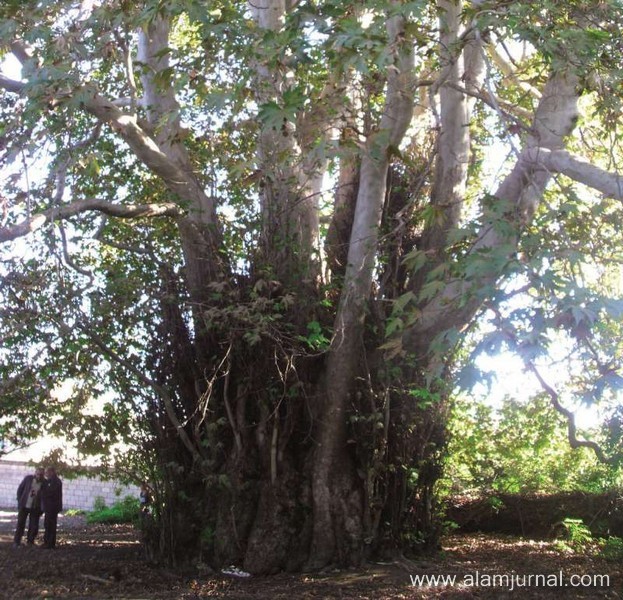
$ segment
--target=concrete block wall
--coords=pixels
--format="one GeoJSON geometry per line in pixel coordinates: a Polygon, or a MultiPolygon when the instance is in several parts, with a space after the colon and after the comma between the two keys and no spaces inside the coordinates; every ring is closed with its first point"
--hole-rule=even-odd
{"type": "Polygon", "coordinates": [[[0,506],[5,507],[16,507],[16,493],[17,487],[25,475],[33,473],[33,468],[27,465],[6,461],[8,462],[0,462],[0,506]]]}
{"type": "MultiPolygon", "coordinates": [[[[75,479],[64,478],[62,473],[58,473],[63,482],[63,499],[64,509],[75,509],[92,510],[96,497],[102,497],[108,507],[128,495],[138,498],[139,488],[135,486],[126,486],[114,481],[104,481],[97,478],[80,477],[75,479]]],[[[27,463],[15,461],[0,461],[0,507],[12,508],[16,506],[16,489],[25,476],[34,472],[34,468],[27,463]]]]}

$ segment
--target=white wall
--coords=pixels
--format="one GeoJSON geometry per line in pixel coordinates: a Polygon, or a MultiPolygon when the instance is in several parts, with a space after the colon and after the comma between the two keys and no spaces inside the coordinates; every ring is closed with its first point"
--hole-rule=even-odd
{"type": "MultiPolygon", "coordinates": [[[[139,489],[134,486],[126,486],[114,481],[103,481],[97,478],[89,478],[81,477],[74,479],[64,478],[62,472],[58,472],[59,477],[63,480],[63,504],[65,510],[73,508],[78,509],[91,510],[96,497],[103,497],[108,506],[128,495],[138,497],[139,489]]],[[[26,475],[34,473],[34,467],[24,462],[0,460],[0,507],[9,508],[16,507],[16,493],[18,485],[26,475]]]]}

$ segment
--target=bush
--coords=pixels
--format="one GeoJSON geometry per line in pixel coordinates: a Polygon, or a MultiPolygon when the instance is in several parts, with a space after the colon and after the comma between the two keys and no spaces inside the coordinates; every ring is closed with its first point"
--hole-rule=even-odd
{"type": "MultiPolygon", "coordinates": [[[[577,491],[600,493],[614,489],[623,483],[623,470],[600,463],[590,449],[573,449],[568,442],[567,422],[551,406],[548,398],[541,396],[524,403],[509,399],[496,408],[465,396],[455,403],[449,423],[450,439],[445,465],[445,476],[440,482],[440,492],[446,496],[476,496],[497,493],[523,494],[530,493],[554,493],[577,491]]],[[[590,432],[591,436],[599,439],[598,432],[590,432]]]]}
{"type": "Polygon", "coordinates": [[[621,561],[623,558],[623,540],[621,537],[617,537],[613,536],[605,540],[601,549],[601,555],[608,560],[615,561],[621,561]]]}
{"type": "Polygon", "coordinates": [[[93,507],[93,511],[101,511],[107,508],[107,506],[104,497],[100,496],[96,496],[94,500],[93,507]]]}
{"type": "Polygon", "coordinates": [[[119,502],[115,502],[111,507],[102,506],[97,504],[97,498],[94,510],[87,515],[87,523],[105,523],[112,524],[137,522],[139,511],[139,503],[138,499],[131,496],[127,496],[119,502]]]}
{"type": "Polygon", "coordinates": [[[561,541],[559,540],[557,546],[562,550],[568,550],[580,553],[587,553],[594,544],[593,536],[590,530],[581,519],[573,518],[565,518],[561,524],[565,533],[565,540],[561,541]]]}

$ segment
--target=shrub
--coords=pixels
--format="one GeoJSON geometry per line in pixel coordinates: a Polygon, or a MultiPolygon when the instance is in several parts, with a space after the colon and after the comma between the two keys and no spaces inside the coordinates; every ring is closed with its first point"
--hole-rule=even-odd
{"type": "Polygon", "coordinates": [[[556,546],[559,550],[578,553],[589,554],[593,551],[596,543],[589,528],[584,523],[582,519],[570,518],[565,518],[561,523],[566,539],[557,541],[556,546]]]}
{"type": "Polygon", "coordinates": [[[120,501],[115,503],[110,507],[104,506],[98,509],[96,508],[87,515],[87,523],[131,523],[137,521],[139,512],[139,503],[138,499],[131,496],[127,496],[120,501]]]}
{"type": "Polygon", "coordinates": [[[94,500],[93,507],[93,511],[101,511],[107,508],[107,506],[104,497],[100,496],[96,496],[94,500]]]}
{"type": "Polygon", "coordinates": [[[608,538],[605,540],[601,549],[601,555],[608,560],[617,561],[621,561],[623,558],[623,538],[614,536],[608,538]]]}
{"type": "MultiPolygon", "coordinates": [[[[465,396],[455,403],[449,423],[450,439],[445,465],[445,477],[440,481],[439,490],[447,495],[485,495],[491,493],[555,493],[580,490],[591,493],[599,493],[613,489],[622,483],[623,469],[602,465],[588,448],[574,449],[569,445],[566,421],[553,409],[547,397],[538,397],[526,402],[509,400],[496,407],[465,396]]],[[[589,434],[599,439],[596,431],[589,434]]]]}

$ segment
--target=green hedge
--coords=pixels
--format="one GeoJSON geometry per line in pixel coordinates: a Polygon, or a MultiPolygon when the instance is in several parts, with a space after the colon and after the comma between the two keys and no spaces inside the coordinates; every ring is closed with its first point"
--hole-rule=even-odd
{"type": "Polygon", "coordinates": [[[87,514],[86,519],[88,523],[131,523],[137,521],[140,508],[138,499],[131,496],[127,496],[109,507],[98,498],[94,504],[94,510],[87,514]]]}

